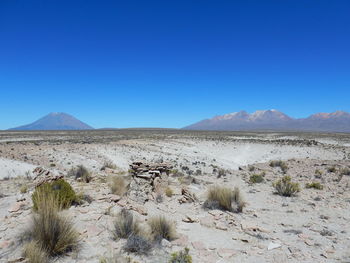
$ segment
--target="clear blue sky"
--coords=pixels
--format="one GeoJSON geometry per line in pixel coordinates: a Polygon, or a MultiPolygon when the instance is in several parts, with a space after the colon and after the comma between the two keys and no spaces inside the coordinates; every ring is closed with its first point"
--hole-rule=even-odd
{"type": "Polygon", "coordinates": [[[106,127],[182,127],[205,118],[240,110],[251,111],[274,108],[294,117],[304,117],[315,112],[350,111],[350,1],[325,0],[227,1],[186,0],[166,1],[118,1],[60,0],[54,1],[0,0],[0,130],[29,123],[50,112],[67,112],[97,128],[106,127]]]}

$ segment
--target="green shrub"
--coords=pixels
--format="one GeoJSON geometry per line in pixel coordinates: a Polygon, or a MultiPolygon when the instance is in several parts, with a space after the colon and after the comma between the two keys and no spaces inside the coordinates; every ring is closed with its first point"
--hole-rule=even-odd
{"type": "Polygon", "coordinates": [[[242,212],[244,207],[246,203],[244,202],[239,189],[237,186],[233,190],[229,188],[225,187],[218,186],[214,186],[209,189],[207,196],[207,199],[204,204],[204,207],[210,209],[217,209],[229,211],[234,212],[242,212]]]}
{"type": "Polygon", "coordinates": [[[299,184],[291,181],[291,177],[289,176],[283,176],[282,179],[277,180],[273,185],[275,188],[278,194],[282,196],[286,196],[289,197],[300,191],[299,184]]]}
{"type": "Polygon", "coordinates": [[[313,188],[318,190],[322,190],[323,189],[323,185],[318,182],[310,182],[312,183],[307,183],[306,186],[306,188],[313,188]]]}
{"type": "Polygon", "coordinates": [[[76,181],[77,180],[80,180],[84,182],[89,183],[92,179],[91,175],[87,168],[82,165],[80,165],[74,168],[71,168],[68,172],[68,176],[70,177],[74,177],[76,181]]]}
{"type": "Polygon", "coordinates": [[[271,166],[269,167],[280,167],[280,168],[284,174],[285,173],[286,173],[288,169],[288,167],[286,163],[280,160],[274,160],[276,161],[271,161],[269,165],[271,166]]]}
{"type": "Polygon", "coordinates": [[[41,202],[44,200],[41,200],[47,196],[53,196],[58,199],[59,207],[63,209],[68,208],[69,208],[74,201],[76,200],[76,196],[75,192],[69,183],[67,182],[63,179],[61,179],[54,181],[45,183],[36,188],[35,191],[32,196],[33,206],[34,210],[38,209],[39,202],[41,202]]]}
{"type": "Polygon", "coordinates": [[[264,181],[264,177],[265,173],[260,173],[262,174],[254,174],[250,176],[250,183],[262,183],[264,181]]]}
{"type": "Polygon", "coordinates": [[[166,239],[170,241],[174,240],[176,237],[176,235],[173,223],[169,222],[165,217],[161,216],[157,216],[149,219],[148,222],[149,225],[151,230],[151,234],[154,240],[157,241],[161,241],[162,239],[166,239]]]}
{"type": "Polygon", "coordinates": [[[186,247],[183,251],[177,252],[171,254],[171,258],[169,262],[170,263],[192,263],[192,258],[189,254],[189,249],[187,248],[186,247]]]}
{"type": "Polygon", "coordinates": [[[141,231],[140,230],[138,223],[134,218],[132,213],[126,209],[122,209],[117,216],[117,217],[114,223],[114,236],[117,238],[127,238],[131,235],[133,234],[137,234],[141,231]]]}

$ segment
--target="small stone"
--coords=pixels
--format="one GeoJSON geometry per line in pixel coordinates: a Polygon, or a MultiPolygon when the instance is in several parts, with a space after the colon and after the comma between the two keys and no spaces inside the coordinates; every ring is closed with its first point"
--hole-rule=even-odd
{"type": "Polygon", "coordinates": [[[281,247],[281,244],[276,243],[272,242],[270,242],[267,249],[270,250],[271,250],[281,247]]]}
{"type": "Polygon", "coordinates": [[[18,202],[16,203],[12,206],[11,207],[8,211],[11,213],[16,212],[17,212],[26,204],[23,202],[18,202]]]}
{"type": "Polygon", "coordinates": [[[199,241],[195,241],[197,242],[192,242],[192,245],[194,249],[199,250],[206,250],[206,248],[204,244],[205,243],[203,243],[199,241]]]}
{"type": "Polygon", "coordinates": [[[161,245],[162,247],[166,247],[171,248],[172,246],[171,242],[167,241],[169,240],[163,239],[162,238],[161,245]]]}
{"type": "Polygon", "coordinates": [[[225,230],[225,232],[228,228],[227,226],[224,222],[220,221],[217,221],[219,222],[215,222],[216,228],[217,229],[221,230],[225,230]]]}

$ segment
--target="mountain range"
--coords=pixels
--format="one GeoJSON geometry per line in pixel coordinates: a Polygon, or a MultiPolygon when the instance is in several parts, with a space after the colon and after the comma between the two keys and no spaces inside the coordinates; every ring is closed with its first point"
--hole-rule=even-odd
{"type": "Polygon", "coordinates": [[[15,128],[9,129],[12,130],[85,130],[92,129],[94,128],[70,115],[65,113],[61,113],[55,112],[49,114],[30,124],[21,126],[15,128]]]}
{"type": "Polygon", "coordinates": [[[206,119],[185,127],[182,129],[193,130],[214,130],[237,131],[244,131],[242,130],[251,131],[265,130],[284,131],[311,131],[334,132],[350,132],[350,114],[343,111],[338,111],[331,113],[317,113],[305,118],[293,118],[277,110],[272,109],[270,110],[259,110],[250,114],[245,111],[240,111],[214,117],[210,119],[206,119]]]}

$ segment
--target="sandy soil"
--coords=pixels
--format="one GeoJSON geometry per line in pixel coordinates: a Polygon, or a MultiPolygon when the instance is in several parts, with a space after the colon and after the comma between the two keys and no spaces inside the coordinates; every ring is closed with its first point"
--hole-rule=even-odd
{"type": "Polygon", "coordinates": [[[57,262],[99,262],[101,257],[119,253],[140,262],[168,262],[170,253],[189,247],[194,262],[350,262],[350,235],[349,231],[350,209],[350,176],[340,176],[340,170],[350,166],[350,134],[242,133],[190,132],[154,130],[120,130],[122,131],[13,133],[9,132],[0,132],[0,227],[0,263],[21,258],[22,248],[18,238],[32,216],[31,197],[34,187],[27,171],[32,171],[34,167],[41,166],[57,174],[66,175],[69,169],[82,164],[90,170],[94,180],[89,183],[76,182],[73,178],[66,177],[76,191],[91,195],[93,202],[69,208],[65,213],[73,219],[81,237],[81,250],[58,259],[57,262]],[[112,174],[127,172],[131,163],[138,160],[150,162],[168,162],[187,176],[195,179],[190,183],[185,183],[189,190],[197,196],[198,202],[180,204],[181,192],[184,182],[172,174],[165,179],[175,194],[171,197],[163,196],[163,201],[150,200],[144,203],[138,203],[128,194],[122,197],[120,201],[114,203],[106,178],[112,174]],[[170,243],[165,241],[148,256],[129,255],[123,251],[124,240],[116,241],[110,236],[115,216],[124,206],[136,208],[133,212],[146,229],[146,220],[152,215],[163,215],[172,220],[176,226],[178,238],[170,243]],[[216,210],[207,210],[202,208],[208,188],[214,184],[232,187],[239,186],[247,205],[242,214],[216,210]],[[280,168],[269,166],[269,160],[284,160],[288,166],[287,175],[300,184],[302,190],[294,197],[284,197],[274,194],[272,183],[284,175],[280,168]],[[265,172],[264,183],[254,184],[249,183],[249,175],[265,172]],[[324,190],[306,189],[304,184],[317,180],[324,185],[324,190]],[[112,171],[101,171],[102,164],[107,160],[113,162],[118,168],[112,171]],[[20,194],[21,185],[28,185],[28,193],[20,194]],[[194,219],[193,223],[183,222],[186,217],[194,219]],[[329,172],[328,167],[336,166],[336,172],[329,172]],[[225,170],[224,175],[218,178],[219,169],[225,170]],[[322,175],[318,177],[316,170],[320,171],[322,175]]]}

